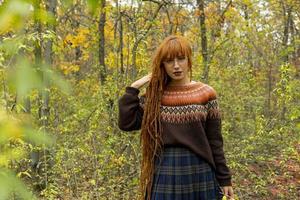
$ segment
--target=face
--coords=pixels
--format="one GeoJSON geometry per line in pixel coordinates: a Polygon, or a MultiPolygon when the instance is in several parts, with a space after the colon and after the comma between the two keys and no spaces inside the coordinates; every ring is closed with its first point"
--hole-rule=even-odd
{"type": "Polygon", "coordinates": [[[178,56],[173,59],[167,59],[163,61],[164,66],[165,70],[168,75],[173,81],[177,81],[188,78],[189,67],[188,66],[188,58],[185,56],[178,56]]]}

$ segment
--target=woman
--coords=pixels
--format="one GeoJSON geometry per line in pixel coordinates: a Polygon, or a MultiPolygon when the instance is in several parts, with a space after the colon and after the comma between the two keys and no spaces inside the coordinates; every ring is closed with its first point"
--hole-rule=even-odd
{"type": "Polygon", "coordinates": [[[222,199],[223,194],[233,200],[233,191],[231,181],[231,172],[227,166],[223,150],[223,141],[221,133],[221,116],[218,105],[216,91],[210,86],[201,82],[191,81],[192,69],[191,57],[192,53],[191,46],[184,37],[172,35],[164,39],[156,51],[152,63],[152,73],[136,81],[126,88],[126,92],[119,100],[119,128],[124,131],[141,130],[142,161],[141,165],[140,188],[142,195],[141,199],[150,200],[207,200],[222,199]],[[149,83],[146,89],[146,94],[139,97],[140,88],[147,83],[149,83]]]}

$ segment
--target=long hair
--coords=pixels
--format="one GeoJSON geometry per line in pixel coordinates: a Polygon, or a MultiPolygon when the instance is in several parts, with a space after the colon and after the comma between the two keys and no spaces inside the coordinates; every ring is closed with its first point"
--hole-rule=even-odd
{"type": "Polygon", "coordinates": [[[179,56],[186,56],[188,60],[188,65],[190,72],[190,78],[192,75],[192,63],[191,59],[192,53],[191,47],[188,41],[184,37],[176,35],[172,35],[165,38],[156,50],[156,51],[152,59],[152,75],[148,87],[146,88],[144,112],[142,123],[140,141],[141,139],[142,156],[140,180],[140,185],[141,199],[144,199],[147,193],[147,200],[150,200],[154,172],[155,160],[157,157],[161,161],[160,155],[162,151],[163,144],[162,137],[162,129],[160,117],[160,113],[161,101],[164,89],[171,80],[164,69],[163,61],[167,59],[173,59],[179,56]]]}

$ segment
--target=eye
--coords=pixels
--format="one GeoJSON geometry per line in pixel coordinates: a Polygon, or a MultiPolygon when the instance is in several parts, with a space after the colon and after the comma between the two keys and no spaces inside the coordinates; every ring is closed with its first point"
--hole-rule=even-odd
{"type": "Polygon", "coordinates": [[[174,61],[172,60],[168,59],[170,60],[166,60],[165,63],[170,64],[174,61]]]}
{"type": "Polygon", "coordinates": [[[185,60],[185,56],[182,56],[178,57],[178,60],[182,61],[185,60]]]}

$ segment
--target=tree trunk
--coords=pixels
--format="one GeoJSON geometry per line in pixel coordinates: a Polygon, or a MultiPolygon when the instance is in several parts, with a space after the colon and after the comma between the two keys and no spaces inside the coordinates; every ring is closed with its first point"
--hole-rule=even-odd
{"type": "MultiPolygon", "coordinates": [[[[284,64],[288,62],[289,62],[289,54],[287,51],[289,44],[288,46],[289,36],[289,31],[290,25],[292,21],[292,11],[291,7],[288,6],[287,9],[284,4],[283,7],[284,16],[285,21],[284,24],[283,41],[283,51],[284,51],[282,60],[284,64]]],[[[285,121],[285,116],[287,109],[287,108],[284,101],[283,100],[283,105],[280,107],[282,107],[281,112],[281,120],[285,121]]],[[[286,87],[286,85],[282,85],[282,90],[284,91],[286,87]]]]}
{"type": "Polygon", "coordinates": [[[119,40],[120,46],[120,50],[119,48],[120,54],[120,65],[121,73],[124,74],[124,59],[123,50],[124,46],[123,35],[123,26],[122,17],[122,13],[120,13],[120,25],[119,32],[120,42],[119,40]]]}
{"type": "Polygon", "coordinates": [[[202,52],[201,52],[203,59],[203,69],[204,69],[202,78],[203,82],[208,83],[209,77],[209,72],[208,55],[207,39],[206,32],[205,18],[204,7],[204,0],[197,0],[198,7],[200,14],[199,18],[200,24],[201,40],[201,44],[202,52]]]}
{"type": "Polygon", "coordinates": [[[106,19],[106,15],[105,10],[106,2],[105,0],[101,0],[100,6],[100,10],[99,27],[98,26],[99,32],[99,57],[100,75],[100,79],[101,85],[103,85],[105,81],[107,73],[107,70],[105,64],[105,35],[104,31],[106,19]]]}
{"type": "Polygon", "coordinates": [[[284,7],[284,16],[285,16],[284,18],[286,19],[284,23],[283,40],[283,50],[285,51],[283,55],[283,62],[288,62],[289,57],[288,56],[288,52],[286,52],[288,46],[289,36],[289,29],[292,18],[291,11],[292,13],[292,9],[290,8],[285,9],[284,7]]]}

